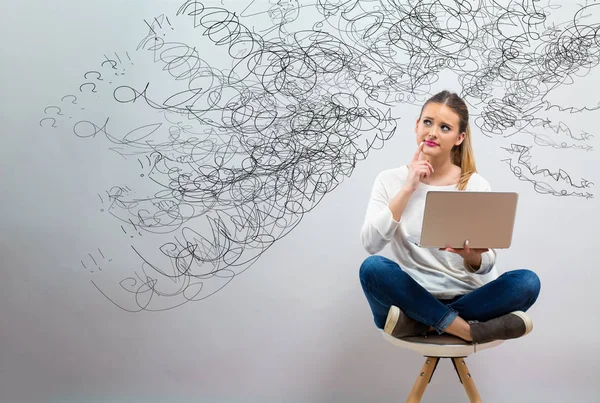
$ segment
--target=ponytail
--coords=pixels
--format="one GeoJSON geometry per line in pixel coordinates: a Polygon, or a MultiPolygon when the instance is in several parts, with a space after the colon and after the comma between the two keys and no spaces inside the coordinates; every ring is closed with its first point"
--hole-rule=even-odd
{"type": "Polygon", "coordinates": [[[465,136],[461,144],[453,148],[452,153],[452,162],[461,168],[461,174],[458,185],[458,190],[465,190],[469,180],[472,175],[477,172],[476,167],[473,149],[472,147],[470,126],[468,123],[465,132],[465,136]]]}

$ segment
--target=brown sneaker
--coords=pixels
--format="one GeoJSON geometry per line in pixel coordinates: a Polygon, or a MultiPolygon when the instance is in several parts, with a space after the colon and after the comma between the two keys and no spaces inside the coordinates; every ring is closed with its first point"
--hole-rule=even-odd
{"type": "Polygon", "coordinates": [[[533,330],[533,324],[531,319],[525,312],[519,311],[515,311],[497,318],[492,319],[485,322],[470,321],[470,329],[473,343],[483,343],[495,340],[505,340],[517,338],[527,335],[533,330]]]}
{"type": "Polygon", "coordinates": [[[429,329],[428,325],[419,322],[409,317],[396,306],[392,305],[389,310],[384,328],[384,332],[397,338],[421,335],[429,329]]]}

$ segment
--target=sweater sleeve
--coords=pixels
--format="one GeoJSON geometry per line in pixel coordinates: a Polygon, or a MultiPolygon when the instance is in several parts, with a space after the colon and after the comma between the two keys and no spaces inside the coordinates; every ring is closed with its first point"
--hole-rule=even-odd
{"type": "Polygon", "coordinates": [[[489,273],[495,265],[496,257],[496,253],[494,249],[490,249],[486,252],[482,253],[481,258],[482,256],[482,261],[480,266],[478,270],[476,270],[465,261],[464,260],[464,265],[467,270],[472,273],[483,275],[489,273]]]}
{"type": "Polygon", "coordinates": [[[364,221],[360,235],[363,246],[369,254],[374,254],[382,250],[391,240],[399,225],[399,221],[395,221],[391,211],[388,206],[390,201],[380,175],[378,175],[373,186],[364,221]]]}
{"type": "MultiPolygon", "coordinates": [[[[486,252],[482,253],[482,261],[480,267],[476,270],[465,261],[464,266],[469,272],[482,275],[487,274],[492,270],[496,262],[496,252],[494,249],[490,249],[486,252]]],[[[481,184],[471,190],[480,191],[491,191],[491,186],[486,180],[481,177],[479,177],[481,184]]]]}

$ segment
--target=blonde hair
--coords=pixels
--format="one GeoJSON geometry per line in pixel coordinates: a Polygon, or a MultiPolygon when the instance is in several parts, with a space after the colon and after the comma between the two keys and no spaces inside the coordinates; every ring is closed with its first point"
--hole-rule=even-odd
{"type": "Polygon", "coordinates": [[[432,103],[439,103],[447,106],[455,112],[459,118],[459,132],[465,134],[463,140],[460,145],[454,146],[451,152],[451,162],[461,168],[461,174],[458,185],[458,190],[465,190],[469,180],[472,175],[477,172],[472,142],[468,109],[465,102],[455,93],[447,91],[443,91],[436,94],[426,101],[422,108],[421,113],[427,104],[432,103]]]}

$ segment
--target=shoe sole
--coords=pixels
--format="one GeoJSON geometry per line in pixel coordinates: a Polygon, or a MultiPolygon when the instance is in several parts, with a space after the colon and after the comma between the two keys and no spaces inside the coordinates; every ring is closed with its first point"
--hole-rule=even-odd
{"type": "Polygon", "coordinates": [[[524,336],[530,333],[533,329],[533,324],[531,319],[525,312],[521,311],[515,311],[511,313],[521,318],[525,324],[526,328],[526,332],[522,335],[524,336]]]}
{"type": "Polygon", "coordinates": [[[398,321],[400,313],[400,309],[397,307],[392,305],[389,310],[384,328],[384,332],[391,335],[398,321]]]}

